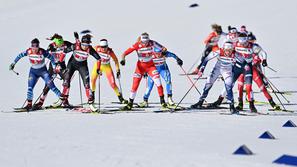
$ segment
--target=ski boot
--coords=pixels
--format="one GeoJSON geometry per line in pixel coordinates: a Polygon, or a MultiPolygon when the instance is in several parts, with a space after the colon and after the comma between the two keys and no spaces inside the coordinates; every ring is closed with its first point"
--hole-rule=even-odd
{"type": "MultiPolygon", "coordinates": [[[[65,101],[64,97],[61,96],[58,100],[58,101],[55,102],[50,106],[56,108],[62,106],[64,99],[65,101]]],[[[67,101],[68,101],[68,100],[67,99],[67,101]]]]}
{"type": "Polygon", "coordinates": [[[51,106],[51,107],[56,108],[61,107],[63,104],[63,107],[70,107],[70,105],[68,101],[68,96],[66,95],[61,95],[57,102],[54,102],[51,106]]]}
{"type": "Polygon", "coordinates": [[[27,100],[27,105],[23,108],[28,111],[32,110],[32,100],[27,100]]]}
{"type": "Polygon", "coordinates": [[[249,102],[249,107],[251,112],[257,113],[257,110],[254,104],[254,100],[253,100],[249,102]]]}
{"type": "Polygon", "coordinates": [[[223,96],[219,96],[219,97],[215,102],[211,103],[206,107],[210,108],[214,108],[214,109],[219,107],[221,104],[224,98],[223,96]]]}
{"type": "Polygon", "coordinates": [[[236,106],[236,110],[238,110],[242,111],[243,109],[243,102],[242,98],[238,98],[238,105],[236,106]]]}
{"type": "Polygon", "coordinates": [[[128,104],[128,100],[124,99],[121,93],[118,97],[119,100],[121,104],[128,104]]]}
{"type": "Polygon", "coordinates": [[[233,114],[239,114],[239,111],[235,108],[233,103],[230,103],[229,107],[230,105],[230,113],[233,114]]]}
{"type": "Polygon", "coordinates": [[[94,102],[94,98],[93,94],[91,95],[90,96],[88,100],[88,102],[89,108],[90,108],[92,112],[96,112],[99,110],[95,107],[94,102]]]}
{"type": "Polygon", "coordinates": [[[165,101],[164,96],[160,96],[160,102],[162,111],[164,108],[164,110],[169,109],[166,107],[168,107],[165,101]]]}
{"type": "Polygon", "coordinates": [[[128,102],[128,104],[120,109],[124,111],[127,110],[132,110],[133,104],[134,103],[128,102]]]}
{"type": "Polygon", "coordinates": [[[172,99],[172,95],[168,95],[168,107],[175,108],[177,106],[172,99]]]}
{"type": "Polygon", "coordinates": [[[275,104],[275,103],[272,98],[271,100],[270,98],[269,102],[273,109],[273,110],[280,111],[281,109],[279,105],[275,104]]]}
{"type": "Polygon", "coordinates": [[[191,109],[200,109],[204,107],[202,106],[204,101],[205,100],[199,100],[198,102],[190,106],[191,109]]]}
{"type": "Polygon", "coordinates": [[[33,110],[38,110],[42,109],[43,104],[44,102],[44,98],[41,97],[38,103],[34,104],[33,106],[33,110]]]}
{"type": "Polygon", "coordinates": [[[95,101],[95,91],[92,91],[93,101],[95,101]]]}
{"type": "Polygon", "coordinates": [[[144,101],[138,104],[138,107],[143,108],[144,108],[148,107],[148,99],[144,99],[144,101]]]}

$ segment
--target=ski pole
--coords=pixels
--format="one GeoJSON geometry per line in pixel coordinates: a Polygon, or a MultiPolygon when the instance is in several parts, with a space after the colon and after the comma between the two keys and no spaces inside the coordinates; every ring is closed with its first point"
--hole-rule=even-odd
{"type": "MultiPolygon", "coordinates": [[[[186,72],[182,66],[180,66],[180,67],[184,73],[187,77],[188,79],[191,83],[192,84],[194,84],[190,77],[188,76],[186,72]]],[[[201,93],[195,85],[194,86],[196,90],[199,94],[200,96],[201,94],[201,93]]],[[[200,78],[199,76],[198,80],[200,78]]]]}
{"type": "Polygon", "coordinates": [[[81,79],[80,75],[78,75],[79,79],[79,84],[80,92],[80,96],[81,104],[83,104],[82,95],[81,83],[81,79]]]}
{"type": "Polygon", "coordinates": [[[100,113],[100,105],[101,101],[100,96],[101,90],[100,85],[101,87],[100,80],[101,76],[99,73],[98,78],[98,110],[100,113]]]}
{"type": "MultiPolygon", "coordinates": [[[[267,79],[268,82],[273,91],[273,93],[275,93],[280,92],[276,86],[269,80],[267,79]],[[276,90],[277,91],[274,90],[275,88],[276,90]],[[274,89],[273,90],[273,88],[274,88],[274,89]]],[[[281,92],[280,94],[283,98],[283,99],[287,101],[287,103],[291,103],[290,102],[281,92]]]]}
{"type": "Polygon", "coordinates": [[[189,69],[188,72],[189,74],[191,72],[194,67],[198,62],[200,58],[201,57],[198,57],[189,69]]]}
{"type": "Polygon", "coordinates": [[[13,72],[17,75],[19,75],[19,73],[14,70],[10,70],[13,72]]]}
{"type": "MultiPolygon", "coordinates": [[[[274,89],[278,92],[280,92],[279,89],[266,77],[262,72],[263,77],[267,80],[269,85],[272,89],[274,93],[276,93],[273,89],[274,89]]],[[[288,102],[286,103],[290,103],[290,102],[282,93],[281,96],[288,102]]]]}
{"type": "Polygon", "coordinates": [[[192,84],[192,85],[188,90],[186,93],[178,103],[174,109],[171,109],[171,112],[174,112],[184,99],[191,90],[195,85],[199,79],[200,77],[192,84]]]}
{"type": "Polygon", "coordinates": [[[269,84],[271,83],[268,83],[272,89],[274,94],[282,106],[285,112],[286,110],[286,109],[284,105],[281,101],[277,94],[276,93],[273,89],[271,85],[269,84]]]}
{"type": "Polygon", "coordinates": [[[272,68],[268,66],[266,66],[267,68],[276,73],[278,72],[272,68]]]}

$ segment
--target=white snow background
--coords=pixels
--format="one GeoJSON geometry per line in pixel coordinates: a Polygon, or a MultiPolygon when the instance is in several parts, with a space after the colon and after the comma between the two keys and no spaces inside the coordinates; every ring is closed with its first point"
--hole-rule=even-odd
{"type": "MultiPolygon", "coordinates": [[[[14,167],[25,166],[31,167],[102,166],[111,167],[115,166],[122,167],[158,167],[230,166],[279,166],[271,162],[283,154],[297,155],[297,128],[282,128],[283,124],[290,119],[297,124],[297,118],[292,116],[258,116],[254,117],[224,116],[217,113],[188,113],[165,114],[146,113],[103,115],[86,115],[55,111],[56,112],[44,112],[13,114],[0,113],[0,166],[7,167],[14,167]],[[236,156],[231,154],[242,144],[246,144],[255,154],[251,156],[236,156]],[[276,136],[277,140],[261,140],[257,137],[267,130],[276,136]]],[[[118,57],[136,41],[137,36],[143,32],[148,32],[152,38],[165,46],[184,60],[184,68],[188,69],[201,54],[204,47],[202,42],[211,30],[209,24],[216,23],[221,24],[226,32],[227,25],[238,26],[244,25],[257,36],[258,42],[268,53],[268,65],[277,70],[277,74],[266,69],[267,76],[279,76],[283,77],[296,76],[297,2],[293,0],[279,1],[257,0],[243,1],[221,0],[195,1],[143,0],[107,1],[97,0],[73,1],[15,0],[0,0],[0,7],[0,47],[1,55],[0,68],[1,82],[0,91],[1,95],[0,111],[7,111],[22,105],[26,97],[27,87],[27,79],[30,65],[27,58],[21,59],[14,69],[20,73],[19,77],[7,69],[9,65],[19,53],[28,48],[32,39],[36,37],[40,39],[42,48],[46,48],[50,42],[44,39],[56,33],[61,34],[65,40],[74,41],[73,32],[89,29],[94,33],[93,44],[97,44],[101,38],[107,38],[118,57]],[[199,8],[187,8],[191,3],[199,3],[199,8]]],[[[173,59],[167,59],[172,74],[174,98],[177,103],[192,84],[183,76],[179,76],[182,72],[173,59]]],[[[127,57],[126,67],[121,66],[122,74],[122,84],[124,96],[128,97],[137,58],[135,52],[127,57]]],[[[101,85],[101,95],[103,103],[109,103],[118,100],[107,82],[106,78],[102,76],[101,85]]],[[[296,90],[296,79],[270,79],[281,90],[296,90]]],[[[77,74],[71,85],[70,102],[77,105],[80,101],[77,74]]],[[[212,101],[216,99],[222,87],[222,82],[217,82],[211,91],[207,100],[212,101]]],[[[194,88],[183,102],[195,103],[199,96],[194,88]]],[[[144,93],[145,83],[143,79],[137,95],[136,102],[140,102],[144,93]]],[[[34,90],[36,99],[45,84],[40,79],[34,90]]],[[[45,103],[50,104],[57,99],[51,91],[45,103]]],[[[155,88],[151,94],[150,101],[159,101],[155,88]]],[[[296,94],[287,96],[291,103],[297,103],[296,94]]],[[[213,63],[209,63],[205,72],[205,77],[210,72],[213,63]]],[[[263,94],[256,94],[256,100],[265,101],[263,94]]],[[[197,87],[202,91],[205,80],[200,80],[197,87]]],[[[92,69],[94,59],[90,56],[89,69],[92,69]]],[[[259,110],[266,111],[270,106],[259,107],[259,110]]],[[[60,88],[62,82],[56,81],[56,85],[60,88]]],[[[288,109],[296,110],[296,106],[292,105],[288,109]]],[[[258,91],[254,83],[253,88],[258,91]]]]}

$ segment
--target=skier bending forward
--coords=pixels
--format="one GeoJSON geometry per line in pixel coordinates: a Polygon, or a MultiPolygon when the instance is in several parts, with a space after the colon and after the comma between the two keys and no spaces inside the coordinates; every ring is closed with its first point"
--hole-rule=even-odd
{"type": "MultiPolygon", "coordinates": [[[[209,91],[213,85],[213,84],[219,76],[220,74],[223,77],[226,90],[227,90],[227,99],[230,104],[230,109],[231,113],[235,113],[239,112],[234,108],[234,101],[232,88],[233,86],[233,81],[232,79],[233,75],[233,71],[235,52],[233,44],[230,42],[226,42],[223,46],[223,50],[221,47],[217,52],[213,52],[215,56],[218,56],[218,60],[213,69],[210,75],[207,79],[207,81],[204,87],[203,92],[198,102],[192,105],[191,108],[198,109],[202,108],[202,105],[209,92],[209,91]]],[[[209,59],[205,59],[200,68],[198,74],[199,77],[201,77],[205,67],[209,59]]]]}

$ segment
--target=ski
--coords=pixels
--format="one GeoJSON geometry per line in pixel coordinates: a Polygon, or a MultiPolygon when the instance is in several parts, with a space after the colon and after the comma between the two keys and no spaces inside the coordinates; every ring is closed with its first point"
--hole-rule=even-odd
{"type": "Polygon", "coordinates": [[[272,109],[268,109],[268,111],[273,111],[280,112],[284,112],[295,113],[295,111],[291,110],[284,109],[278,110],[272,109]]]}
{"type": "Polygon", "coordinates": [[[110,110],[102,109],[95,111],[93,111],[89,108],[80,107],[78,108],[73,108],[66,111],[73,111],[82,113],[87,114],[114,114],[116,110],[110,110]]]}

